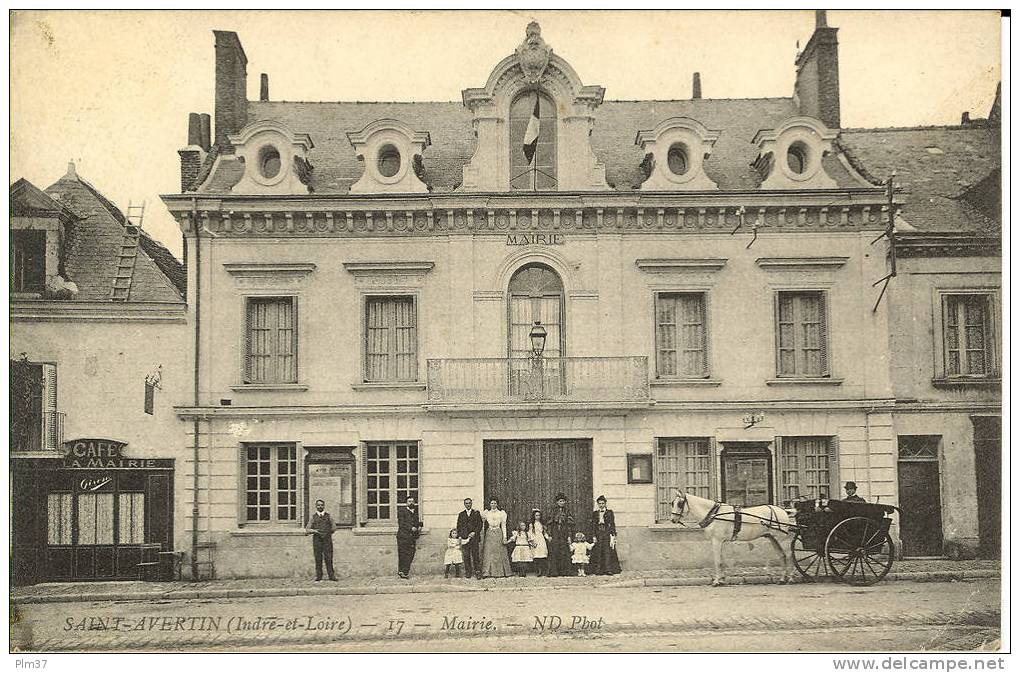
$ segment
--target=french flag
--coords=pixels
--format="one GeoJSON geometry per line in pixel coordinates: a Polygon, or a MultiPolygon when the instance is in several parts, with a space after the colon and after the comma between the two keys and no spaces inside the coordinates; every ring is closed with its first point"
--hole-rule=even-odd
{"type": "Polygon", "coordinates": [[[523,152],[528,164],[531,165],[536,153],[540,130],[540,118],[539,98],[536,94],[534,107],[525,132],[523,140],[523,152]]]}

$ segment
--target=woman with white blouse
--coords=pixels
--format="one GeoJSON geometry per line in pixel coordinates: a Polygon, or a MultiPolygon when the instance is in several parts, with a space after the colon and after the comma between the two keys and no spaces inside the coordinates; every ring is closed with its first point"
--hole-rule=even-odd
{"type": "Polygon", "coordinates": [[[490,498],[489,508],[481,513],[484,525],[482,556],[482,577],[508,577],[513,574],[506,548],[507,540],[507,513],[500,508],[498,498],[490,498]]]}

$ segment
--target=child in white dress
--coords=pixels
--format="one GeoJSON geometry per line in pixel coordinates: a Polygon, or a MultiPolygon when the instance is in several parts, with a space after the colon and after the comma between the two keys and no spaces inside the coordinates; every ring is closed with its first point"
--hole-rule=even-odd
{"type": "Polygon", "coordinates": [[[450,530],[447,542],[447,546],[444,558],[445,569],[444,574],[444,578],[448,578],[452,569],[458,579],[461,575],[461,571],[464,563],[462,546],[467,544],[468,540],[460,539],[456,527],[450,530]]]}
{"type": "Polygon", "coordinates": [[[535,543],[533,536],[528,530],[528,523],[521,521],[512,536],[512,541],[515,545],[511,555],[511,561],[515,571],[521,577],[525,577],[527,573],[527,569],[533,561],[533,555],[532,548],[535,543]]]}
{"type": "Polygon", "coordinates": [[[547,569],[548,549],[548,543],[550,536],[546,533],[542,518],[541,510],[537,509],[533,509],[529,529],[534,542],[533,553],[534,560],[533,565],[536,571],[536,575],[540,577],[546,574],[547,569]]]}
{"type": "Polygon", "coordinates": [[[577,532],[575,535],[575,540],[570,546],[572,555],[571,560],[573,566],[576,571],[578,576],[582,577],[586,576],[586,571],[589,561],[589,553],[595,544],[586,542],[584,532],[577,532]]]}

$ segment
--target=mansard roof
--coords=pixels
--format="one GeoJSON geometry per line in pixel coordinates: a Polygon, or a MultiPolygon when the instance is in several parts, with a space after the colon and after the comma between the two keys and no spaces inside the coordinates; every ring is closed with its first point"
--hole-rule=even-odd
{"type": "MultiPolygon", "coordinates": [[[[118,208],[91,185],[70,172],[45,190],[46,194],[78,218],[64,254],[64,266],[67,280],[75,283],[79,289],[74,301],[109,301],[118,264],[118,256],[124,239],[126,218],[118,208]]],[[[133,274],[128,302],[182,302],[185,294],[186,275],[183,266],[165,247],[140,229],[139,248],[133,274]]]]}

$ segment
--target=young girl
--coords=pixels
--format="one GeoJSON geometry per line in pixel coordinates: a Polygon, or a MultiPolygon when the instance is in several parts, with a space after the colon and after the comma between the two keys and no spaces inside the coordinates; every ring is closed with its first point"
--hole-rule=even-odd
{"type": "Polygon", "coordinates": [[[511,558],[512,563],[517,574],[521,577],[525,577],[527,568],[533,561],[532,547],[535,543],[532,535],[528,530],[528,524],[522,520],[518,525],[518,529],[514,533],[511,538],[514,546],[511,558]]]}
{"type": "Polygon", "coordinates": [[[589,562],[588,552],[593,548],[594,544],[586,542],[584,532],[577,532],[575,535],[575,540],[570,546],[572,554],[571,560],[574,568],[578,576],[582,577],[586,576],[586,569],[589,562]]]}
{"type": "Polygon", "coordinates": [[[444,574],[444,578],[448,578],[452,569],[458,579],[461,575],[461,570],[464,563],[462,546],[469,541],[460,539],[456,528],[450,530],[447,542],[447,547],[444,558],[445,569],[444,574]]]}
{"type": "Polygon", "coordinates": [[[542,521],[542,512],[538,509],[533,509],[531,515],[531,520],[529,528],[534,544],[533,550],[534,564],[537,576],[542,577],[546,572],[546,568],[548,553],[548,548],[547,543],[551,537],[545,532],[545,527],[542,521]]]}

